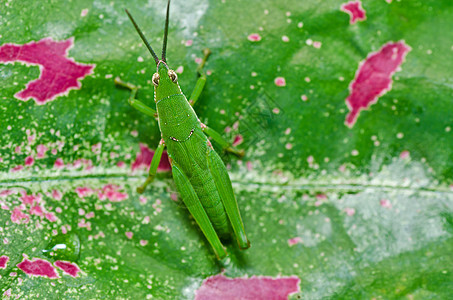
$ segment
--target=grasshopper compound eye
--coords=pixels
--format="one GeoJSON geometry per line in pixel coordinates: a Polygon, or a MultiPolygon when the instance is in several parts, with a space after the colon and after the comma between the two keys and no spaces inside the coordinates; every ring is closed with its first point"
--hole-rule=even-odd
{"type": "Polygon", "coordinates": [[[156,73],[158,72],[154,73],[152,77],[152,81],[155,86],[158,86],[160,77],[158,73],[156,73]]]}
{"type": "Polygon", "coordinates": [[[177,75],[175,71],[171,70],[169,70],[168,73],[168,75],[172,81],[172,82],[176,83],[177,81],[177,75]]]}

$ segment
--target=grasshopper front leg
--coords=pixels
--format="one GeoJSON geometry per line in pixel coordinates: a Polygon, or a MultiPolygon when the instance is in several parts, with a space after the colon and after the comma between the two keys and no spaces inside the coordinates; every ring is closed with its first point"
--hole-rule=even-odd
{"type": "Polygon", "coordinates": [[[175,183],[183,201],[190,212],[201,229],[208,241],[211,245],[218,259],[223,259],[227,254],[213,226],[194,189],[188,178],[173,160],[172,163],[172,172],[175,183]]]}
{"type": "Polygon", "coordinates": [[[142,193],[143,193],[147,185],[151,183],[154,179],[157,172],[157,169],[159,165],[165,145],[164,140],[162,139],[159,144],[156,150],[152,159],[151,164],[149,169],[149,173],[147,178],[143,185],[137,188],[137,192],[141,194],[142,193]]]}
{"type": "MultiPolygon", "coordinates": [[[[204,88],[205,84],[207,80],[206,74],[204,73],[203,68],[211,52],[207,47],[203,52],[204,56],[202,61],[198,67],[197,70],[199,77],[189,99],[189,103],[193,106],[199,98],[204,88]]],[[[211,137],[218,143],[221,145],[223,150],[231,153],[241,158],[243,157],[245,153],[244,150],[239,150],[234,147],[228,142],[217,132],[204,124],[201,124],[202,129],[205,133],[211,137]]]]}
{"type": "Polygon", "coordinates": [[[138,91],[138,87],[130,83],[122,81],[119,77],[116,77],[114,81],[116,85],[130,90],[131,91],[131,95],[128,99],[128,103],[133,107],[149,116],[153,117],[157,117],[157,111],[153,109],[148,106],[135,98],[138,91]]]}
{"type": "Polygon", "coordinates": [[[210,49],[207,48],[203,50],[204,56],[202,61],[198,67],[197,70],[198,76],[199,76],[195,86],[190,97],[189,98],[189,103],[193,106],[198,99],[204,87],[207,80],[206,74],[204,73],[203,68],[208,58],[211,53],[210,49]]]}

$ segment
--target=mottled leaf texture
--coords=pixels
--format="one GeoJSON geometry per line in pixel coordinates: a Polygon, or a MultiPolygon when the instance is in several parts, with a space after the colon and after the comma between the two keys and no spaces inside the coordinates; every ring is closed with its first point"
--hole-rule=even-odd
{"type": "Polygon", "coordinates": [[[152,77],[156,65],[123,10],[127,7],[158,54],[161,50],[167,1],[86,1],[4,1],[0,1],[0,295],[7,299],[435,299],[453,298],[453,114],[453,2],[448,0],[289,0],[285,1],[193,0],[172,0],[166,58],[186,95],[190,95],[197,79],[196,69],[207,47],[212,53],[206,64],[207,84],[195,107],[201,121],[217,131],[246,154],[242,160],[225,153],[212,141],[228,168],[251,247],[245,251],[239,250],[234,240],[225,242],[229,256],[219,262],[177,193],[165,151],[153,184],[140,196],[135,190],[143,182],[161,135],[156,121],[128,106],[129,91],[113,84],[116,77],[139,86],[138,99],[154,108],[152,77]]]}

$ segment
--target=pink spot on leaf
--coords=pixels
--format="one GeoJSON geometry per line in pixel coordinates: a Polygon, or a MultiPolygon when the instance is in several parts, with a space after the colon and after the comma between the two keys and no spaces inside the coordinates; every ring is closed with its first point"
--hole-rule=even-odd
{"type": "Polygon", "coordinates": [[[355,209],[353,208],[345,208],[344,210],[347,215],[349,216],[353,216],[355,213],[355,209]]]}
{"type": "Polygon", "coordinates": [[[7,43],[0,47],[0,62],[15,62],[17,61],[40,66],[41,73],[39,78],[28,83],[25,89],[15,94],[16,98],[26,101],[31,98],[35,100],[37,104],[44,104],[49,101],[53,100],[58,96],[68,93],[72,89],[78,89],[82,86],[78,80],[82,79],[93,72],[94,65],[77,63],[72,59],[67,57],[69,49],[73,46],[73,38],[62,41],[55,41],[50,38],[45,38],[37,42],[33,41],[27,44],[21,45],[7,43]]]}
{"type": "Polygon", "coordinates": [[[81,199],[85,197],[93,194],[94,192],[91,188],[85,187],[77,187],[75,190],[75,191],[81,199]]]}
{"type": "Polygon", "coordinates": [[[358,21],[362,21],[366,20],[366,13],[364,9],[362,8],[361,1],[351,1],[347,3],[342,5],[341,8],[342,11],[348,13],[350,16],[350,24],[354,24],[358,21]]]}
{"type": "Polygon", "coordinates": [[[31,261],[25,258],[21,263],[17,264],[17,267],[29,275],[40,276],[51,278],[58,278],[58,274],[57,274],[55,269],[50,262],[40,259],[36,259],[33,261],[31,261]]]}
{"type": "Polygon", "coordinates": [[[274,81],[275,85],[279,86],[280,87],[286,86],[286,81],[284,77],[276,77],[274,81]]]}
{"type": "Polygon", "coordinates": [[[81,271],[79,267],[74,263],[72,263],[64,261],[56,261],[54,264],[54,265],[62,270],[63,270],[63,272],[73,277],[77,277],[78,273],[81,271]]]}
{"type": "Polygon", "coordinates": [[[248,40],[253,42],[257,42],[261,40],[261,36],[257,33],[252,33],[254,34],[250,34],[248,37],[248,40]]]}
{"type": "Polygon", "coordinates": [[[6,189],[1,191],[0,192],[0,197],[6,197],[12,194],[13,194],[17,193],[13,190],[6,189]]]}
{"type": "Polygon", "coordinates": [[[392,76],[398,69],[403,62],[406,55],[411,49],[403,40],[395,43],[391,42],[386,44],[377,52],[370,54],[365,61],[361,63],[354,79],[349,86],[350,94],[346,99],[350,112],[346,118],[345,124],[350,127],[353,126],[361,110],[367,108],[372,104],[377,102],[378,98],[391,89],[392,80],[392,76]]]}
{"type": "Polygon", "coordinates": [[[145,204],[146,204],[147,200],[148,199],[144,196],[140,196],[139,199],[140,203],[145,204]]]}
{"type": "Polygon", "coordinates": [[[7,263],[9,259],[9,257],[4,255],[0,257],[0,269],[5,269],[7,265],[7,263]]]}
{"type": "Polygon", "coordinates": [[[178,194],[176,193],[172,193],[171,192],[170,197],[173,201],[178,201],[178,194]]]}
{"type": "Polygon", "coordinates": [[[288,295],[300,291],[299,285],[300,279],[296,276],[276,278],[261,276],[257,277],[253,276],[250,278],[228,278],[221,274],[206,278],[208,279],[204,280],[201,287],[195,292],[195,300],[207,300],[214,299],[231,300],[235,299],[248,300],[263,299],[284,300],[288,299],[288,295]]]}
{"type": "Polygon", "coordinates": [[[57,220],[57,218],[54,213],[46,213],[45,216],[46,219],[51,222],[56,222],[57,220]]]}
{"type": "Polygon", "coordinates": [[[86,222],[86,220],[85,219],[81,219],[78,223],[79,224],[77,224],[79,228],[87,228],[88,231],[91,231],[92,227],[91,229],[91,222],[86,222]]]}
{"type": "Polygon", "coordinates": [[[29,221],[29,216],[21,211],[20,207],[15,207],[11,215],[11,220],[12,222],[17,224],[24,223],[28,223],[29,221]],[[23,222],[21,221],[24,220],[23,222]]]}
{"type": "Polygon", "coordinates": [[[61,200],[63,195],[62,194],[60,191],[56,190],[52,190],[52,197],[56,200],[61,200]]]}
{"type": "Polygon", "coordinates": [[[63,158],[57,158],[54,164],[54,168],[55,168],[59,169],[64,167],[64,163],[62,159],[63,158]]]}
{"type": "Polygon", "coordinates": [[[119,186],[111,184],[108,184],[103,187],[101,191],[98,192],[98,196],[100,200],[108,199],[112,202],[119,202],[124,200],[128,198],[128,194],[119,191],[119,186]]]}
{"type": "Polygon", "coordinates": [[[316,194],[316,199],[321,200],[327,200],[327,195],[322,193],[318,193],[320,194],[316,194]]]}
{"type": "Polygon", "coordinates": [[[298,237],[293,237],[295,238],[292,238],[288,240],[288,244],[289,246],[293,246],[299,243],[303,243],[303,242],[302,238],[298,237]]]}
{"type": "Polygon", "coordinates": [[[39,145],[38,145],[36,149],[37,149],[37,156],[35,156],[39,159],[44,157],[46,152],[48,151],[48,149],[45,145],[41,144],[39,145]]]}
{"type": "MultiPolygon", "coordinates": [[[[147,145],[143,144],[140,144],[140,153],[138,153],[135,160],[132,164],[132,171],[139,169],[144,169],[148,170],[150,166],[155,151],[150,149],[147,145]]],[[[168,155],[166,151],[164,151],[162,155],[161,160],[158,167],[158,171],[168,171],[172,169],[168,160],[168,155]]]]}
{"type": "Polygon", "coordinates": [[[403,159],[408,159],[410,156],[410,152],[406,150],[402,151],[400,154],[400,158],[403,159]]]}
{"type": "Polygon", "coordinates": [[[6,290],[3,294],[3,296],[7,297],[11,297],[12,293],[11,295],[11,290],[13,289],[10,288],[6,290]]]}
{"type": "Polygon", "coordinates": [[[30,210],[30,215],[44,216],[43,215],[43,210],[41,206],[40,205],[37,205],[33,206],[30,210]]]}
{"type": "Polygon", "coordinates": [[[90,212],[88,213],[84,216],[88,219],[94,218],[95,217],[95,213],[94,212],[90,212]]]}
{"type": "Polygon", "coordinates": [[[32,205],[33,203],[37,203],[41,201],[41,199],[39,195],[35,195],[31,194],[29,195],[24,192],[22,192],[22,196],[20,198],[23,204],[27,204],[32,205]]]}
{"type": "Polygon", "coordinates": [[[178,67],[175,71],[176,73],[181,74],[183,73],[184,69],[184,67],[182,66],[178,66],[178,67]]]}
{"type": "Polygon", "coordinates": [[[35,141],[36,137],[36,136],[34,133],[33,135],[29,135],[27,138],[27,139],[29,143],[33,143],[35,141]]]}
{"type": "Polygon", "coordinates": [[[387,199],[384,199],[380,200],[380,205],[385,208],[391,208],[392,206],[391,202],[387,199]]]}
{"type": "Polygon", "coordinates": [[[133,235],[133,233],[131,232],[126,232],[125,234],[128,239],[132,239],[133,235]]]}
{"type": "Polygon", "coordinates": [[[98,143],[91,146],[91,148],[92,152],[96,154],[100,154],[102,146],[102,144],[100,143],[98,143]]]}
{"type": "Polygon", "coordinates": [[[34,158],[32,156],[28,156],[27,158],[26,156],[25,162],[25,166],[32,166],[34,163],[34,158]]]}
{"type": "Polygon", "coordinates": [[[243,141],[244,140],[242,135],[238,134],[239,135],[236,135],[234,140],[232,144],[233,146],[237,146],[241,144],[243,141]]]}
{"type": "Polygon", "coordinates": [[[155,212],[160,213],[162,210],[160,206],[161,204],[162,203],[160,199],[157,199],[155,203],[153,205],[152,203],[152,207],[157,211],[155,212]]]}
{"type": "Polygon", "coordinates": [[[19,165],[14,167],[10,170],[13,172],[17,172],[23,169],[25,167],[23,165],[19,165]]]}

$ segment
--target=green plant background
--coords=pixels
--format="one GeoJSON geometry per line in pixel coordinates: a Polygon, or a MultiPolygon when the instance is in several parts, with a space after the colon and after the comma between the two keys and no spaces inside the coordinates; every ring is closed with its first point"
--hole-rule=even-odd
{"type": "MultiPolygon", "coordinates": [[[[74,37],[74,46],[68,53],[77,62],[95,64],[94,74],[82,80],[82,88],[39,107],[33,100],[22,102],[13,96],[39,75],[39,67],[19,64],[0,64],[1,91],[0,98],[0,188],[23,187],[34,193],[41,193],[47,210],[63,209],[54,223],[33,216],[28,224],[11,223],[11,210],[0,209],[0,234],[10,242],[1,246],[0,255],[10,256],[7,268],[0,270],[1,294],[11,287],[11,294],[23,298],[50,297],[83,298],[122,297],[191,298],[204,279],[223,271],[229,277],[263,275],[275,277],[297,275],[300,279],[300,293],[290,296],[308,299],[381,298],[435,299],[448,298],[453,290],[453,195],[450,187],[453,171],[452,108],[453,30],[453,3],[447,0],[379,1],[363,0],[367,20],[349,25],[349,16],[339,9],[343,1],[331,0],[246,1],[234,0],[172,1],[168,54],[169,66],[185,68],[178,79],[184,92],[189,94],[196,81],[196,59],[207,46],[213,51],[205,69],[210,71],[207,86],[195,108],[201,120],[222,133],[227,126],[234,129],[225,135],[231,142],[240,133],[245,141],[238,147],[247,150],[243,161],[225,155],[252,248],[241,253],[234,244],[228,245],[229,258],[219,263],[181,201],[170,199],[176,190],[169,174],[162,173],[145,195],[146,203],[141,202],[135,188],[145,179],[145,172],[132,172],[130,167],[142,142],[154,149],[159,141],[158,123],[127,105],[128,91],[114,87],[113,77],[117,76],[140,85],[139,99],[152,104],[153,88],[149,81],[156,67],[123,11],[126,6],[143,28],[152,45],[159,52],[164,21],[165,1],[36,1],[2,1],[0,15],[0,43],[22,44],[48,37],[58,40],[74,37]],[[404,40],[412,49],[393,81],[392,89],[367,110],[362,112],[352,130],[343,124],[348,111],[345,100],[359,63],[387,42],[404,40]],[[76,278],[63,275],[58,279],[29,277],[16,267],[24,255],[49,259],[42,253],[56,233],[60,238],[62,224],[71,226],[70,236],[80,238],[81,251],[77,263],[84,273],[76,278]],[[78,187],[101,188],[107,184],[117,184],[129,197],[121,202],[102,201],[95,194],[81,199],[74,190],[78,187]],[[9,172],[42,144],[55,148],[64,143],[55,156],[48,151],[45,158],[19,172],[9,172]],[[52,166],[58,157],[67,164],[81,158],[92,160],[93,169],[65,167],[57,170],[52,166]],[[95,213],[90,230],[77,226],[83,217],[79,210],[95,213]],[[46,194],[55,188],[63,193],[63,200],[56,200],[46,194]],[[275,86],[274,79],[279,76],[286,78],[286,87],[275,86]],[[32,144],[27,143],[27,129],[38,136],[32,144]],[[250,42],[247,36],[259,32],[262,41],[250,42]],[[323,43],[319,49],[307,44],[309,39],[323,43]],[[300,237],[302,241],[290,247],[287,240],[300,237]],[[102,144],[100,153],[92,152],[92,145],[102,144]],[[402,151],[409,151],[409,158],[400,158],[402,151]],[[88,9],[87,16],[81,17],[82,9],[88,9]],[[22,145],[21,155],[13,150],[22,145]],[[130,240],[125,232],[134,232],[130,240]],[[124,160],[126,167],[116,165],[124,160]]],[[[2,199],[11,207],[19,204],[18,194],[2,199]]]]}

